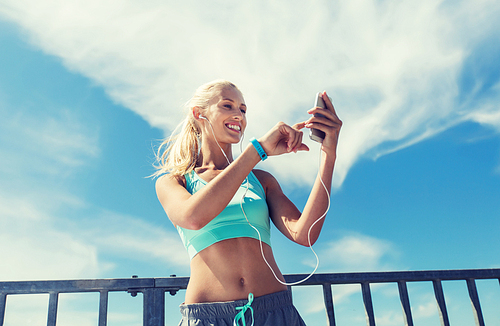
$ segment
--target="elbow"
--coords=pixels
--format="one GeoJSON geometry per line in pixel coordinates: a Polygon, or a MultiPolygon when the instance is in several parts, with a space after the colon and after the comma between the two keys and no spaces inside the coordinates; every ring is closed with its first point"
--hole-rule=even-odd
{"type": "Polygon", "coordinates": [[[189,212],[185,214],[186,218],[183,219],[183,223],[180,226],[186,229],[193,230],[199,230],[203,228],[208,222],[205,215],[197,213],[189,213],[189,212]]]}
{"type": "Polygon", "coordinates": [[[183,223],[182,227],[186,229],[193,230],[199,230],[203,228],[206,224],[207,223],[204,223],[195,217],[192,216],[186,220],[185,223],[183,223]]]}
{"type": "Polygon", "coordinates": [[[195,230],[196,231],[202,229],[204,225],[198,222],[194,221],[190,221],[184,225],[183,228],[191,230],[195,230]]]}
{"type": "Polygon", "coordinates": [[[305,247],[309,247],[315,244],[318,238],[318,237],[311,236],[310,242],[307,235],[300,237],[298,237],[293,241],[300,245],[305,247]]]}

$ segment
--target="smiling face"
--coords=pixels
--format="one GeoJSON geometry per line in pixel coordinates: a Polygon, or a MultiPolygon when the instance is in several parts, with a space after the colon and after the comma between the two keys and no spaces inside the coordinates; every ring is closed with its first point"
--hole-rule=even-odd
{"type": "MultiPolygon", "coordinates": [[[[209,120],[214,130],[213,131],[217,136],[218,141],[224,143],[237,143],[239,142],[246,127],[247,122],[246,117],[246,112],[247,108],[242,95],[240,91],[231,87],[226,87],[216,94],[209,103],[208,109],[204,111],[204,116],[209,120]]],[[[207,125],[204,132],[208,132],[207,136],[211,138],[212,134],[211,127],[207,125]]]]}

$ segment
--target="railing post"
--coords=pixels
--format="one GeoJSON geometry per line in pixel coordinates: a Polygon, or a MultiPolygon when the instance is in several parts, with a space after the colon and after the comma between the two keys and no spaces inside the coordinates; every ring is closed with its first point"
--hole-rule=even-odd
{"type": "Polygon", "coordinates": [[[48,313],[47,322],[47,326],[55,326],[56,324],[57,318],[58,298],[58,292],[50,292],[49,301],[48,313]]]}
{"type": "Polygon", "coordinates": [[[484,320],[482,312],[478,294],[476,284],[474,279],[467,279],[466,281],[472,306],[476,324],[478,326],[485,326],[484,320]]]}
{"type": "Polygon", "coordinates": [[[108,301],[108,291],[104,290],[103,289],[100,293],[99,314],[98,325],[101,326],[106,326],[107,324],[108,301]]]}
{"type": "Polygon", "coordinates": [[[398,286],[403,312],[405,320],[405,326],[413,326],[413,322],[412,317],[410,304],[408,292],[407,287],[407,285],[405,281],[398,281],[398,286]]]}
{"type": "Polygon", "coordinates": [[[362,288],[362,292],[365,309],[367,321],[367,325],[370,326],[375,326],[375,319],[372,301],[371,293],[370,289],[370,285],[368,282],[364,282],[362,283],[361,284],[362,288]]]}
{"type": "Polygon", "coordinates": [[[143,326],[164,326],[165,322],[165,290],[162,288],[147,288],[142,291],[144,303],[143,308],[143,326]]]}
{"type": "Polygon", "coordinates": [[[446,306],[444,294],[442,286],[441,280],[433,280],[433,282],[434,290],[440,316],[441,325],[444,326],[450,326],[449,319],[446,306]]]}
{"type": "Polygon", "coordinates": [[[335,326],[334,308],[333,301],[333,296],[331,287],[331,283],[324,283],[323,286],[323,291],[325,307],[327,315],[327,325],[330,326],[335,326]]]}
{"type": "Polygon", "coordinates": [[[5,313],[6,302],[7,294],[3,293],[0,293],[0,326],[3,326],[5,313]]]}

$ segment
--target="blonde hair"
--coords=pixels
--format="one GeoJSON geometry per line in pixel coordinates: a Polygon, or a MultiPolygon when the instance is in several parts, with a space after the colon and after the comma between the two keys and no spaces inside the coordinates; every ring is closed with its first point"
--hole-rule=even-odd
{"type": "Polygon", "coordinates": [[[233,88],[240,91],[233,83],[225,80],[215,80],[199,87],[191,99],[186,104],[187,113],[185,118],[174,130],[171,135],[162,142],[159,147],[156,154],[156,164],[153,166],[158,170],[151,176],[156,177],[168,173],[177,176],[181,176],[192,171],[195,167],[198,159],[201,146],[202,136],[200,128],[192,113],[192,108],[199,107],[204,110],[208,108],[210,101],[221,91],[226,88],[233,88]]]}

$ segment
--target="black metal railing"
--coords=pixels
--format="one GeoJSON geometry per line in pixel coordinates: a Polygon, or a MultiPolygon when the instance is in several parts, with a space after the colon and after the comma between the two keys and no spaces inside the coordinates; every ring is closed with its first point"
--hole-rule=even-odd
{"type": "MultiPolygon", "coordinates": [[[[500,269],[474,269],[472,270],[411,271],[389,272],[355,273],[341,273],[315,274],[306,281],[296,286],[322,286],[328,326],[335,326],[335,320],[332,285],[337,284],[360,284],[368,326],[375,326],[375,317],[372,300],[370,285],[378,283],[394,283],[398,285],[400,299],[403,311],[405,326],[413,326],[413,321],[407,287],[408,282],[432,282],[440,318],[442,326],[450,325],[444,293],[441,281],[461,280],[466,282],[471,302],[476,325],[481,326],[485,325],[475,280],[484,279],[497,279],[500,283],[500,269]]],[[[107,325],[108,299],[109,292],[123,291],[135,296],[141,292],[143,296],[143,326],[165,326],[165,295],[168,291],[172,296],[182,289],[186,289],[189,277],[177,277],[173,276],[165,278],[148,278],[112,279],[78,280],[0,282],[0,326],[4,324],[5,309],[8,296],[19,294],[37,294],[42,293],[49,294],[47,326],[56,326],[59,293],[73,293],[96,292],[100,293],[98,325],[103,326],[107,325]]],[[[285,275],[286,282],[293,283],[308,275],[298,274],[285,275]]]]}

